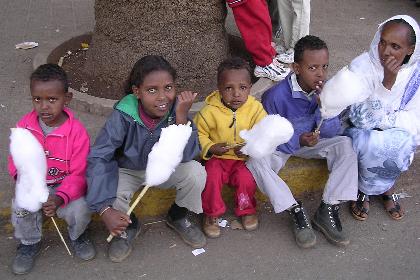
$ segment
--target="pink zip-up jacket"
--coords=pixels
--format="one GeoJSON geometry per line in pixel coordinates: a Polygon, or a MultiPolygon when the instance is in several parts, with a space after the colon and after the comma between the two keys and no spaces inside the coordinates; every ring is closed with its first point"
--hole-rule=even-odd
{"type": "MultiPolygon", "coordinates": [[[[45,137],[39,123],[37,113],[33,111],[27,114],[17,123],[17,127],[28,129],[36,138],[41,144],[44,149],[47,160],[47,170],[46,179],[48,185],[60,184],[56,189],[56,195],[62,198],[64,202],[63,207],[67,205],[68,203],[85,195],[87,187],[85,174],[87,165],[87,158],[90,147],[89,135],[81,122],[74,118],[74,113],[65,107],[64,112],[68,115],[68,119],[59,127],[45,137]]],[[[10,155],[9,154],[8,163],[9,174],[16,179],[17,172],[16,168],[10,155]]]]}

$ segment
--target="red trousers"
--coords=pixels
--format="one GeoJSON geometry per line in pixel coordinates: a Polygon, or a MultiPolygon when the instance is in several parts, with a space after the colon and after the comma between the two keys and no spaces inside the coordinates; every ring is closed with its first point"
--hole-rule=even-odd
{"type": "Polygon", "coordinates": [[[272,63],[273,57],[277,54],[271,44],[272,38],[272,28],[271,21],[266,0],[247,0],[245,3],[236,5],[231,7],[235,20],[237,26],[240,32],[246,48],[250,54],[251,54],[255,64],[259,66],[266,66],[272,63]]]}
{"type": "Polygon", "coordinates": [[[206,163],[205,168],[207,172],[207,178],[205,188],[202,194],[202,201],[203,211],[206,215],[214,217],[219,217],[226,211],[226,207],[222,197],[221,191],[224,184],[228,184],[236,189],[235,196],[235,215],[240,216],[256,213],[256,201],[255,199],[256,183],[251,173],[246,166],[245,161],[237,160],[221,159],[213,157],[206,163]]]}

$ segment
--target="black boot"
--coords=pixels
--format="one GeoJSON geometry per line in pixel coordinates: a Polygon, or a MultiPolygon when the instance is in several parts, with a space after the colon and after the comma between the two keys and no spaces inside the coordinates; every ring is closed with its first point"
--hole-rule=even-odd
{"type": "Polygon", "coordinates": [[[345,246],[350,243],[349,239],[343,231],[340,219],[339,218],[339,204],[332,205],[321,202],[321,204],[316,212],[314,217],[312,221],[314,229],[321,231],[324,235],[328,241],[335,245],[340,246],[345,246]]]}
{"type": "Polygon", "coordinates": [[[288,212],[291,216],[294,222],[293,226],[293,230],[295,237],[296,242],[299,247],[304,248],[308,248],[313,247],[316,243],[316,236],[310,224],[305,210],[302,206],[300,202],[297,203],[299,204],[291,208],[288,212]]]}

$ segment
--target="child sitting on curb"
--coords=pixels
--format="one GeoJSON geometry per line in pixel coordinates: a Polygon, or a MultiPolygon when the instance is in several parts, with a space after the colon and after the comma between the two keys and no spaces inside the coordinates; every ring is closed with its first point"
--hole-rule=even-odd
{"type": "Polygon", "coordinates": [[[203,225],[203,230],[208,237],[215,238],[220,236],[220,229],[218,223],[218,217],[222,215],[226,209],[221,193],[222,188],[224,184],[229,184],[236,188],[235,201],[235,214],[241,218],[245,230],[255,230],[258,225],[258,219],[256,213],[256,201],[254,197],[256,188],[255,180],[245,164],[246,157],[240,151],[240,146],[233,147],[244,142],[239,136],[239,131],[251,128],[266,115],[261,103],[249,95],[251,87],[251,70],[247,62],[239,58],[230,58],[221,63],[218,68],[218,90],[211,93],[206,99],[206,104],[194,118],[198,130],[199,140],[202,147],[201,157],[206,161],[205,167],[208,175],[205,189],[202,195],[203,211],[205,215],[203,225]]]}
{"type": "MultiPolygon", "coordinates": [[[[129,216],[125,214],[129,208],[133,195],[145,182],[145,172],[148,156],[154,144],[159,141],[162,129],[172,124],[186,124],[188,120],[188,112],[197,94],[189,91],[182,92],[176,97],[175,85],[176,71],[162,56],[149,55],[142,58],[136,62],[126,83],[126,95],[115,106],[113,112],[100,132],[88,157],[88,168],[87,172],[88,186],[87,200],[90,208],[99,213],[108,230],[116,237],[112,239],[108,252],[109,258],[114,262],[121,262],[131,253],[133,242],[140,232],[140,225],[135,215],[129,216]]],[[[185,148],[182,161],[164,184],[153,187],[164,188],[176,188],[177,192],[176,198],[167,215],[167,225],[176,231],[186,243],[195,248],[200,248],[206,245],[206,238],[199,228],[192,223],[187,216],[188,210],[197,213],[202,213],[201,193],[204,188],[206,175],[205,171],[201,164],[193,160],[199,153],[197,130],[193,126],[193,131],[185,148]]]]}
{"type": "Polygon", "coordinates": [[[314,158],[326,158],[330,175],[325,187],[321,203],[312,221],[315,228],[322,232],[330,243],[344,246],[350,243],[342,227],[339,217],[339,204],[344,201],[356,200],[358,182],[357,156],[352,147],[351,139],[345,136],[337,136],[341,129],[341,123],[338,117],[324,120],[318,133],[314,131],[320,123],[321,119],[318,94],[322,94],[321,90],[326,80],[329,60],[328,48],[324,41],[315,36],[308,35],[302,38],[296,43],[293,68],[294,72],[281,82],[265,92],[262,98],[262,102],[268,114],[278,114],[286,118],[293,124],[294,134],[288,143],[278,146],[277,150],[271,156],[261,159],[251,159],[246,163],[262,192],[266,193],[274,207],[276,214],[288,209],[294,221],[294,232],[297,244],[304,249],[316,245],[316,237],[313,231],[306,213],[301,203],[296,201],[285,182],[277,175],[291,155],[307,159],[314,158]]]}
{"type": "MultiPolygon", "coordinates": [[[[84,260],[94,259],[96,253],[92,243],[88,239],[86,230],[91,219],[91,214],[88,208],[84,197],[86,190],[86,180],[85,176],[87,159],[90,143],[88,134],[82,123],[75,118],[72,111],[66,107],[72,99],[72,95],[68,90],[68,83],[67,76],[62,68],[54,64],[45,64],[38,67],[32,74],[30,78],[30,89],[34,110],[26,115],[17,123],[17,127],[24,128],[30,131],[42,145],[47,159],[47,183],[50,194],[47,201],[42,205],[42,210],[34,213],[18,207],[13,202],[12,211],[12,221],[15,231],[15,237],[20,240],[16,256],[11,267],[15,274],[26,274],[33,268],[35,257],[39,254],[41,247],[42,212],[48,217],[57,216],[66,220],[68,227],[70,243],[77,256],[84,260]]],[[[9,157],[9,174],[16,179],[19,175],[11,157],[9,157]]]]}

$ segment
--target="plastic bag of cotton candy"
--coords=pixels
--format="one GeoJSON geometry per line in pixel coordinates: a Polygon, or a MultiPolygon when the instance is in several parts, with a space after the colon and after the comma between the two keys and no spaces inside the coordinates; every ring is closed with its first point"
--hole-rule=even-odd
{"type": "Polygon", "coordinates": [[[322,118],[326,119],[338,116],[343,111],[349,106],[356,103],[364,101],[369,95],[369,91],[364,90],[362,83],[360,81],[361,77],[360,77],[349,69],[348,66],[345,66],[325,84],[320,95],[321,108],[320,109],[322,118]]]}
{"type": "Polygon", "coordinates": [[[44,151],[41,145],[29,130],[21,128],[11,128],[10,145],[10,152],[15,166],[17,170],[17,177],[15,198],[14,202],[17,207],[25,209],[31,212],[37,212],[42,207],[42,203],[47,201],[49,193],[46,183],[46,179],[47,165],[44,151]]]}
{"type": "Polygon", "coordinates": [[[294,132],[292,124],[286,119],[278,115],[267,115],[250,130],[243,130],[239,132],[240,137],[244,139],[246,143],[244,147],[241,148],[241,152],[253,158],[262,158],[274,152],[278,146],[289,141],[293,135],[294,132]]]}
{"type": "Polygon", "coordinates": [[[192,128],[189,121],[186,125],[176,125],[174,124],[162,129],[159,141],[154,145],[148,156],[148,161],[146,169],[146,184],[150,186],[155,186],[163,183],[168,180],[170,176],[182,159],[184,149],[192,133],[192,128]]]}

